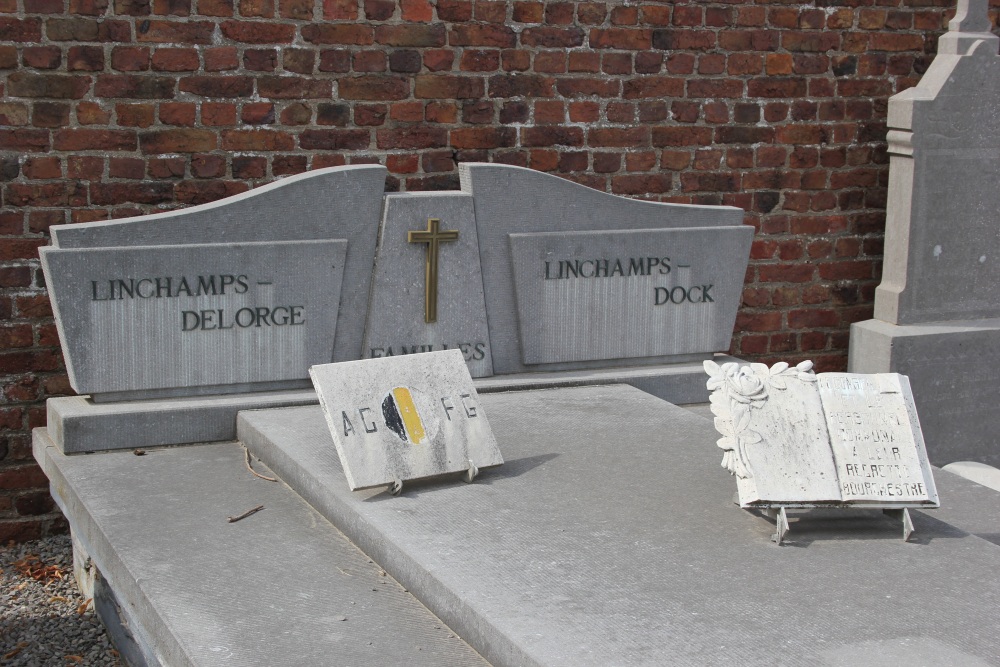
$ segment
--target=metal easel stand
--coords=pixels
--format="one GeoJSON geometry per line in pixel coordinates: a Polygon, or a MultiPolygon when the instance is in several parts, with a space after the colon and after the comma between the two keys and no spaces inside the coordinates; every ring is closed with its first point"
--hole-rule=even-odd
{"type": "MultiPolygon", "coordinates": [[[[771,540],[781,547],[784,538],[789,531],[789,527],[786,510],[785,506],[761,508],[761,512],[768,518],[776,521],[776,531],[771,540]]],[[[908,508],[903,508],[899,509],[883,509],[883,514],[887,515],[902,522],[903,534],[903,541],[908,542],[915,530],[908,508]]]]}

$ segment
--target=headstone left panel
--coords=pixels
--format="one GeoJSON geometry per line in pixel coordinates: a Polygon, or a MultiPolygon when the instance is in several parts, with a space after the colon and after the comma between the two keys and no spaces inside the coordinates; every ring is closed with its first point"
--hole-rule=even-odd
{"type": "Polygon", "coordinates": [[[111,221],[53,226],[52,245],[61,248],[94,248],[342,239],[347,240],[347,252],[344,264],[344,282],[351,287],[344,292],[332,357],[323,362],[360,359],[377,237],[382,208],[386,169],[379,165],[353,165],[316,170],[279,180],[241,194],[206,204],[169,212],[111,221]]]}
{"type": "Polygon", "coordinates": [[[173,390],[180,394],[271,388],[276,383],[307,380],[309,365],[331,361],[348,243],[344,239],[263,243],[208,244],[84,249],[42,248],[41,254],[72,385],[78,393],[103,394],[173,390]]]}

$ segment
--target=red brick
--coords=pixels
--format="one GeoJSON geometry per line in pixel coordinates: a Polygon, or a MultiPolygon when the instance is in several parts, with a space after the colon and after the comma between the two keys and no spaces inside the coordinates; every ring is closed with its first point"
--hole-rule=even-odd
{"type": "Polygon", "coordinates": [[[95,96],[103,98],[165,99],[171,99],[174,95],[175,80],[170,77],[156,77],[125,74],[121,75],[103,74],[98,76],[94,91],[95,96]]]}
{"type": "MultiPolygon", "coordinates": [[[[263,98],[278,99],[330,99],[332,88],[332,82],[324,79],[302,77],[280,76],[262,76],[257,81],[258,94],[263,98]]],[[[342,91],[342,96],[346,97],[343,93],[343,87],[344,81],[341,81],[342,91]]]]}
{"type": "Polygon", "coordinates": [[[68,49],[66,61],[67,70],[72,71],[99,71],[104,69],[105,61],[103,48],[95,46],[73,46],[68,49]]]}
{"type": "Polygon", "coordinates": [[[586,35],[582,29],[574,27],[560,28],[548,26],[525,28],[521,34],[521,41],[523,46],[557,48],[570,48],[582,46],[584,42],[586,35]]]}
{"type": "Polygon", "coordinates": [[[180,91],[204,97],[215,98],[225,97],[236,98],[249,97],[253,92],[253,79],[247,76],[203,75],[196,75],[181,78],[179,82],[180,91]]]}
{"type": "Polygon", "coordinates": [[[285,132],[259,129],[261,130],[224,130],[221,134],[221,149],[227,151],[262,151],[293,150],[295,143],[293,135],[285,132]]]}
{"type": "Polygon", "coordinates": [[[472,2],[469,0],[438,0],[437,5],[438,18],[443,21],[454,22],[469,21],[472,17],[472,2]]]}
{"type": "Polygon", "coordinates": [[[374,41],[374,31],[372,27],[360,24],[320,24],[312,23],[302,27],[301,32],[304,39],[309,42],[317,44],[332,44],[371,45],[374,41]]]}
{"type": "Polygon", "coordinates": [[[494,25],[466,24],[468,25],[452,25],[449,31],[448,39],[449,45],[462,47],[473,46],[512,47],[516,45],[516,35],[510,27],[494,25]]]}
{"type": "Polygon", "coordinates": [[[323,18],[327,20],[352,20],[358,18],[357,13],[357,0],[323,0],[323,18]]]}
{"type": "Polygon", "coordinates": [[[712,143],[713,129],[706,127],[676,127],[663,126],[652,128],[652,144],[659,147],[672,146],[685,146],[708,145],[712,143]]]}
{"type": "Polygon", "coordinates": [[[638,174],[618,175],[611,177],[612,192],[622,195],[637,195],[656,194],[670,192],[673,188],[672,176],[666,172],[658,174],[638,174]]]}
{"type": "Polygon", "coordinates": [[[595,48],[610,48],[628,50],[644,50],[652,47],[653,31],[646,29],[610,28],[608,29],[592,29],[590,33],[590,47],[595,48]]]}
{"type": "Polygon", "coordinates": [[[366,100],[379,101],[404,99],[410,95],[409,82],[407,78],[384,75],[369,75],[357,77],[340,79],[338,83],[340,98],[350,100],[366,100]]]}
{"type": "Polygon", "coordinates": [[[415,126],[388,130],[376,130],[376,146],[381,149],[422,149],[443,147],[447,145],[448,139],[447,129],[415,126]]]}
{"type": "MultiPolygon", "coordinates": [[[[240,21],[231,20],[222,22],[219,29],[226,38],[242,43],[261,44],[284,44],[291,43],[295,35],[295,26],[287,24],[240,21]]],[[[306,29],[316,24],[311,24],[303,28],[303,36],[305,36],[306,29]]]]}
{"type": "Polygon", "coordinates": [[[300,147],[307,150],[364,150],[370,147],[370,134],[368,130],[350,129],[348,130],[305,130],[299,136],[300,147]]]}
{"type": "Polygon", "coordinates": [[[446,33],[444,24],[421,25],[417,24],[402,24],[400,25],[380,25],[375,28],[374,38],[377,43],[388,46],[403,47],[440,47],[446,44],[446,33]]]}
{"type": "Polygon", "coordinates": [[[197,44],[211,44],[216,24],[204,21],[192,21],[150,20],[147,25],[145,20],[136,30],[136,42],[146,42],[197,44]]]}
{"type": "Polygon", "coordinates": [[[631,148],[649,146],[649,129],[644,127],[636,127],[627,129],[611,128],[592,128],[588,130],[587,137],[588,145],[592,147],[608,147],[631,148]]]}
{"type": "Polygon", "coordinates": [[[16,97],[45,98],[80,99],[87,93],[90,87],[91,81],[90,76],[74,75],[46,74],[36,74],[25,72],[14,72],[7,77],[7,95],[16,97]]]}
{"type": "Polygon", "coordinates": [[[522,145],[529,147],[544,147],[560,145],[569,146],[582,146],[584,142],[584,136],[583,129],[578,127],[554,126],[544,127],[526,127],[521,129],[521,137],[522,145]]]}
{"type": "Polygon", "coordinates": [[[425,75],[416,77],[415,82],[414,97],[428,99],[460,99],[465,98],[474,99],[482,97],[485,92],[484,80],[477,77],[445,75],[425,75]]]}
{"type": "Polygon", "coordinates": [[[234,70],[239,66],[238,53],[235,47],[216,47],[203,50],[205,72],[234,70]]]}
{"type": "Polygon", "coordinates": [[[622,96],[626,99],[651,98],[679,97],[683,96],[684,88],[684,79],[672,77],[642,77],[623,82],[622,96]]]}
{"type": "Polygon", "coordinates": [[[152,69],[162,71],[194,71],[198,69],[200,65],[197,51],[193,49],[179,48],[159,48],[153,53],[152,60],[152,69]]]}
{"type": "Polygon", "coordinates": [[[781,282],[804,283],[813,280],[814,269],[812,265],[804,264],[780,264],[778,265],[763,265],[758,268],[758,273],[760,281],[765,282],[781,282]]]}
{"type": "Polygon", "coordinates": [[[248,190],[249,186],[243,183],[213,179],[209,181],[184,181],[178,184],[176,190],[178,202],[194,205],[206,203],[244,192],[248,190]]]}
{"type": "Polygon", "coordinates": [[[187,153],[209,151],[217,148],[217,137],[215,133],[209,130],[193,129],[168,129],[142,133],[139,138],[140,147],[143,153],[174,153],[183,152],[187,153]]]}
{"type": "Polygon", "coordinates": [[[116,107],[116,117],[119,125],[125,127],[139,127],[143,128],[151,126],[155,119],[155,106],[148,104],[118,104],[116,107]]]}
{"type": "Polygon", "coordinates": [[[48,132],[43,130],[6,130],[0,129],[0,149],[4,150],[19,151],[48,151],[50,145],[48,132]]]}
{"type": "Polygon", "coordinates": [[[79,129],[65,129],[55,132],[53,139],[53,149],[63,151],[99,150],[114,151],[134,151],[137,147],[136,132],[123,130],[79,129]]]}
{"type": "Polygon", "coordinates": [[[196,115],[196,105],[189,103],[165,103],[159,104],[159,116],[160,122],[167,125],[190,126],[194,126],[196,115]]]}
{"type": "Polygon", "coordinates": [[[121,71],[141,71],[148,70],[150,65],[150,49],[147,47],[115,46],[112,52],[111,65],[113,69],[121,71]]]}

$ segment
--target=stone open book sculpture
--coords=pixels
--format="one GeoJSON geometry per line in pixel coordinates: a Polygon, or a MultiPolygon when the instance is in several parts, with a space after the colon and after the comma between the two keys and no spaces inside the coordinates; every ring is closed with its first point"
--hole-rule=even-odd
{"type": "MultiPolygon", "coordinates": [[[[722,465],[736,477],[739,503],[744,509],[779,510],[778,543],[787,527],[786,508],[825,507],[877,508],[900,512],[906,524],[910,507],[935,508],[940,506],[907,377],[897,374],[812,373],[812,362],[806,361],[793,367],[783,361],[770,367],[765,365],[704,362],[715,426],[722,436],[717,443],[724,451],[722,465]]],[[[912,530],[904,530],[906,539],[912,530]]]]}

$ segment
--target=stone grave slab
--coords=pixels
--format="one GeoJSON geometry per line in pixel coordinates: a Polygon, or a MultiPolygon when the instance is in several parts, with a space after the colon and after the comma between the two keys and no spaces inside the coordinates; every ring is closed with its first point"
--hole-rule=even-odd
{"type": "Polygon", "coordinates": [[[395,483],[397,492],[402,482],[469,470],[468,481],[472,481],[478,470],[501,465],[503,460],[460,350],[450,350],[384,359],[372,359],[314,366],[310,373],[338,455],[352,490],[395,483]]]}
{"type": "Polygon", "coordinates": [[[748,256],[753,231],[750,227],[708,228],[574,232],[541,232],[509,235],[518,310],[519,331],[525,365],[579,361],[628,359],[708,353],[728,348],[742,291],[746,266],[730,258],[748,256]]]}
{"type": "Polygon", "coordinates": [[[460,348],[474,378],[493,375],[479,255],[479,249],[472,196],[462,193],[414,193],[386,196],[363,351],[364,359],[460,348]],[[427,273],[432,261],[435,266],[433,290],[436,307],[432,322],[427,316],[427,273]],[[430,220],[436,220],[440,230],[454,239],[422,241],[418,234],[425,234],[430,220]],[[411,232],[416,232],[418,237],[410,240],[411,232]]]}
{"type": "MultiPolygon", "coordinates": [[[[532,326],[511,316],[515,311],[520,314],[509,235],[545,232],[561,232],[574,236],[580,232],[711,227],[721,231],[730,227],[750,239],[753,228],[742,226],[743,210],[733,207],[682,205],[635,200],[600,192],[555,176],[523,168],[481,163],[464,163],[459,166],[462,190],[473,195],[480,246],[480,254],[494,372],[500,374],[530,371],[568,370],[608,365],[607,361],[579,360],[538,364],[525,361],[519,325],[532,326]]],[[[745,269],[749,252],[733,256],[720,271],[738,273],[745,269]]],[[[599,245],[592,248],[584,246],[573,257],[583,260],[601,258],[599,245]]],[[[671,361],[667,356],[629,359],[630,364],[656,364],[671,361]]],[[[629,336],[629,332],[619,331],[617,337],[629,336]]],[[[714,351],[728,349],[727,343],[714,351]]]]}
{"type": "Polygon", "coordinates": [[[50,247],[40,249],[71,384],[77,392],[120,400],[132,393],[171,389],[183,394],[210,393],[235,389],[302,387],[309,365],[327,362],[332,358],[347,244],[344,240],[309,241],[70,249],[50,247]]]}
{"type": "MultiPolygon", "coordinates": [[[[96,607],[121,650],[137,664],[170,667],[236,665],[251,667],[330,664],[331,656],[344,665],[486,665],[485,661],[285,485],[256,478],[245,469],[243,448],[236,442],[150,450],[141,458],[127,452],[68,457],[59,452],[42,428],[34,430],[34,455],[52,482],[53,495],[72,526],[73,534],[99,570],[96,607]],[[259,505],[265,508],[240,522],[228,523],[227,518],[259,505]]],[[[258,463],[254,464],[264,475],[272,474],[258,463]]]]}
{"type": "MultiPolygon", "coordinates": [[[[998,494],[980,486],[977,492],[986,505],[951,507],[946,522],[917,509],[915,542],[903,543],[889,529],[895,524],[875,510],[808,510],[793,518],[792,547],[778,548],[771,543],[772,524],[733,505],[731,482],[719,471],[712,422],[629,387],[610,386],[482,395],[506,462],[471,485],[424,484],[393,498],[382,490],[348,491],[321,410],[313,406],[240,414],[239,437],[276,473],[495,665],[726,664],[737,654],[743,665],[806,664],[834,665],[863,646],[869,664],[893,664],[911,654],[913,637],[938,661],[953,664],[996,664],[1000,640],[992,629],[992,611],[1000,601],[1000,584],[994,575],[1000,556],[997,545],[955,526],[963,521],[979,521],[977,531],[998,533],[998,494]]],[[[957,483],[976,486],[942,472],[942,494],[957,483]]]]}

